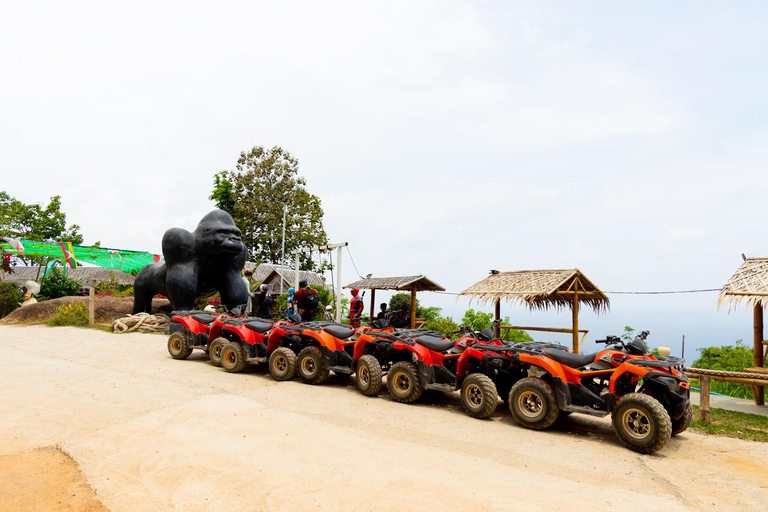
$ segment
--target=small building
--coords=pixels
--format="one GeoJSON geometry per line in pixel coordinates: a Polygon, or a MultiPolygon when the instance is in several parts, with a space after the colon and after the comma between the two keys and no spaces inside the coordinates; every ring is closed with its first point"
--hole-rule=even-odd
{"type": "Polygon", "coordinates": [[[410,276],[365,278],[347,285],[343,288],[350,289],[371,289],[371,308],[370,318],[374,319],[375,295],[377,289],[385,290],[410,291],[411,295],[411,302],[410,317],[411,319],[410,328],[414,328],[416,320],[416,292],[423,291],[445,291],[445,288],[427,278],[423,275],[410,276]]]}
{"type": "MultiPolygon", "coordinates": [[[[261,264],[253,270],[252,278],[254,282],[259,282],[272,286],[273,293],[287,293],[288,289],[295,286],[296,280],[296,272],[292,269],[286,266],[279,265],[261,264]]],[[[326,283],[324,279],[320,274],[310,271],[299,271],[298,276],[298,281],[306,280],[308,285],[326,288],[326,283]]]]}

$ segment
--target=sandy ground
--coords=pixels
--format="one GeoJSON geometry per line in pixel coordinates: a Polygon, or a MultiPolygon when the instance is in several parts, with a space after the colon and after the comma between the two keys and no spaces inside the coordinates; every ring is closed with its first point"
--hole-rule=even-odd
{"type": "MultiPolygon", "coordinates": [[[[456,395],[430,391],[419,405],[405,405],[391,401],[384,391],[379,397],[367,398],[355,390],[352,379],[334,377],[321,387],[272,380],[264,366],[253,366],[241,374],[229,374],[208,364],[199,351],[185,361],[175,361],[167,353],[165,336],[146,334],[115,335],[92,330],[35,326],[0,326],[0,457],[29,457],[45,447],[58,447],[76,463],[99,501],[111,511],[204,510],[340,511],[441,509],[452,510],[607,510],[630,507],[646,510],[765,510],[768,503],[768,444],[685,433],[672,440],[663,451],[649,457],[625,449],[614,436],[609,421],[573,416],[544,433],[519,428],[502,405],[489,421],[466,416],[456,395]]],[[[35,493],[19,482],[20,497],[12,485],[0,485],[0,504],[13,499],[35,511],[35,493]]],[[[88,510],[65,501],[50,510],[88,510]]],[[[0,464],[0,481],[8,481],[8,464],[0,464]]]]}

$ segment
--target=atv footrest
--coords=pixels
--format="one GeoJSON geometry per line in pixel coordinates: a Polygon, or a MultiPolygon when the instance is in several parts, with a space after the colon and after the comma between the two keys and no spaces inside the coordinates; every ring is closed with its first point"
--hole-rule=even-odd
{"type": "Polygon", "coordinates": [[[331,366],[330,369],[331,370],[337,373],[343,373],[341,374],[351,375],[352,371],[353,370],[349,367],[341,366],[331,366]]]}
{"type": "Polygon", "coordinates": [[[597,410],[587,406],[579,406],[569,405],[571,406],[566,406],[565,411],[570,412],[574,412],[593,416],[600,417],[604,417],[608,415],[608,412],[604,410],[597,410]]]}

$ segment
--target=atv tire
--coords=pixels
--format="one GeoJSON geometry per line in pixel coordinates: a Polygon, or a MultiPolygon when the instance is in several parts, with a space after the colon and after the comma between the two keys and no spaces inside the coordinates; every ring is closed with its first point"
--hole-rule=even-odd
{"type": "Polygon", "coordinates": [[[295,353],[290,348],[284,347],[278,347],[271,355],[269,359],[269,368],[271,376],[277,381],[286,381],[294,378],[296,374],[296,362],[297,358],[295,353]]]}
{"type": "Polygon", "coordinates": [[[475,418],[489,418],[495,411],[498,404],[498,397],[496,387],[492,380],[486,375],[479,373],[474,373],[465,378],[461,388],[461,401],[465,409],[469,415],[475,418]]]}
{"type": "Polygon", "coordinates": [[[187,358],[192,353],[192,349],[188,343],[188,338],[186,333],[181,331],[176,331],[169,336],[167,347],[170,354],[174,359],[182,360],[187,358]]]}
{"type": "Polygon", "coordinates": [[[217,367],[221,367],[221,356],[223,348],[229,341],[224,337],[220,337],[215,339],[210,343],[209,348],[209,359],[212,364],[217,367]]]}
{"type": "Polygon", "coordinates": [[[326,366],[325,361],[320,350],[317,347],[311,346],[303,348],[299,353],[297,359],[297,368],[296,372],[299,378],[305,383],[314,385],[322,383],[328,378],[330,371],[326,366]]]}
{"type": "Polygon", "coordinates": [[[387,375],[387,385],[391,395],[394,400],[402,403],[412,403],[419,399],[423,393],[424,389],[420,381],[419,375],[415,365],[409,362],[402,361],[394,364],[390,369],[387,375]]]}
{"type": "Polygon", "coordinates": [[[693,416],[693,410],[690,400],[687,405],[686,409],[684,413],[681,417],[676,420],[671,418],[672,428],[671,435],[674,436],[683,432],[690,426],[693,416]]]}
{"type": "Polygon", "coordinates": [[[245,369],[248,363],[244,350],[240,342],[232,342],[225,344],[221,351],[221,365],[224,370],[230,373],[238,373],[245,369]]]}
{"type": "Polygon", "coordinates": [[[509,407],[514,418],[521,426],[536,430],[542,430],[548,428],[558,419],[560,412],[553,389],[547,382],[537,377],[529,377],[519,380],[512,388],[509,395],[509,407]]]}
{"type": "Polygon", "coordinates": [[[356,371],[356,380],[357,386],[361,393],[367,396],[376,396],[382,387],[382,369],[377,359],[372,355],[368,354],[361,357],[357,364],[356,371]]]}
{"type": "Polygon", "coordinates": [[[660,402],[651,396],[640,393],[630,393],[621,397],[612,411],[612,423],[617,436],[627,448],[640,453],[650,454],[659,450],[665,446],[671,437],[672,429],[672,423],[668,414],[660,402]]]}

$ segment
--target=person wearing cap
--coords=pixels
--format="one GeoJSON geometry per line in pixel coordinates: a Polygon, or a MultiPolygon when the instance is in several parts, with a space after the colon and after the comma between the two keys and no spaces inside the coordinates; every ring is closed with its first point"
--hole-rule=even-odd
{"type": "Polygon", "coordinates": [[[329,305],[331,304],[327,305],[325,309],[325,313],[324,317],[326,321],[332,321],[334,320],[332,310],[333,309],[331,305],[329,305]]]}
{"type": "Polygon", "coordinates": [[[312,320],[315,313],[316,308],[318,304],[317,291],[308,287],[308,284],[306,280],[301,280],[299,283],[299,290],[296,291],[294,295],[294,302],[299,314],[301,315],[303,321],[308,321],[312,320]]]}
{"type": "Polygon", "coordinates": [[[255,295],[257,302],[257,312],[256,316],[260,318],[268,319],[272,317],[272,306],[274,301],[269,294],[269,285],[261,284],[259,287],[259,293],[255,295]]]}
{"type": "Polygon", "coordinates": [[[356,328],[360,327],[361,323],[360,319],[363,311],[364,311],[364,304],[363,300],[359,295],[359,289],[352,289],[351,291],[352,299],[350,305],[350,325],[352,328],[356,328]]]}
{"type": "Polygon", "coordinates": [[[34,296],[40,293],[40,285],[36,282],[31,280],[27,280],[22,288],[22,292],[24,293],[24,302],[20,303],[21,306],[26,306],[37,303],[37,301],[34,296]]]}

